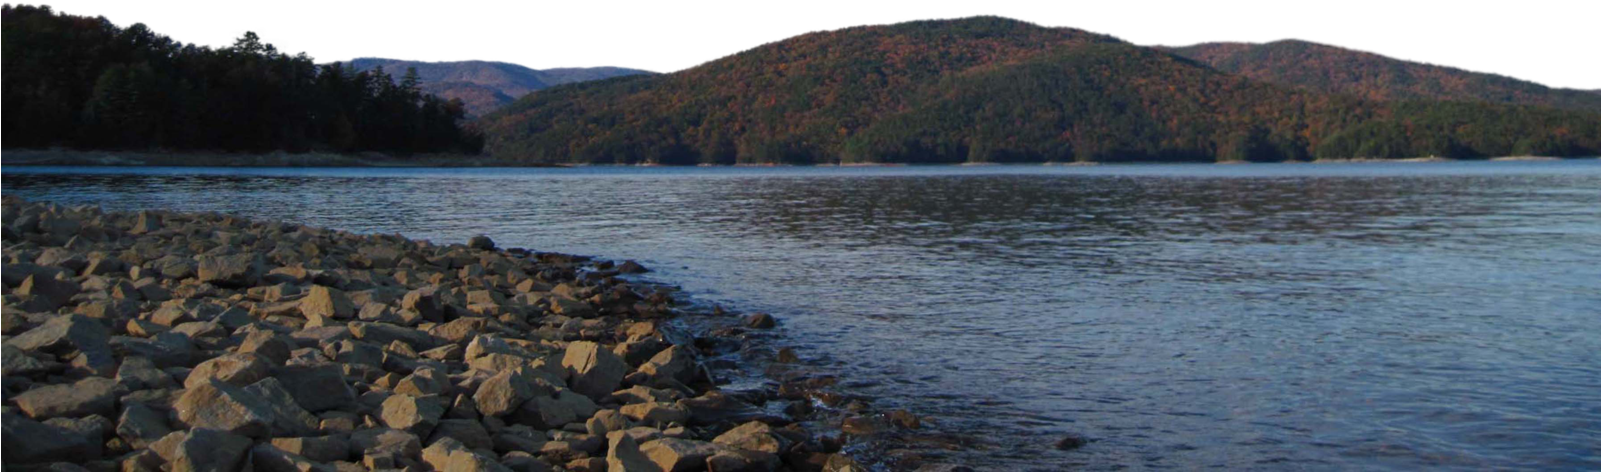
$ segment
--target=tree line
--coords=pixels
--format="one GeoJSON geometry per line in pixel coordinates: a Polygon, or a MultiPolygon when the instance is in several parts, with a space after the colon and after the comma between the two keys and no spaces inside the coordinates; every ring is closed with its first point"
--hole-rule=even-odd
{"type": "Polygon", "coordinates": [[[381,152],[403,155],[415,153],[480,153],[485,139],[465,121],[463,103],[421,93],[415,71],[409,71],[398,80],[384,70],[358,71],[339,63],[318,66],[307,54],[286,55],[248,31],[230,47],[214,49],[175,41],[139,23],[123,29],[103,18],[58,14],[46,6],[3,6],[3,77],[4,145],[9,148],[63,147],[84,149],[257,152],[381,152]]]}

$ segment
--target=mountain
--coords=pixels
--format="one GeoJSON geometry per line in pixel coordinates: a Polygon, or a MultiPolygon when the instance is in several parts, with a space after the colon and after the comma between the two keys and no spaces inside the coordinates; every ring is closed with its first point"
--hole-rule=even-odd
{"type": "Polygon", "coordinates": [[[1160,49],[1136,46],[1112,37],[1069,28],[1048,28],[995,16],[859,27],[796,36],[671,74],[624,77],[554,87],[525,97],[477,121],[487,138],[486,149],[496,157],[551,163],[765,164],[769,163],[1125,161],[1130,160],[1281,160],[1317,158],[1448,156],[1466,158],[1513,154],[1579,155],[1601,150],[1601,115],[1576,111],[1477,103],[1378,101],[1251,80],[1160,49]]]}
{"type": "Polygon", "coordinates": [[[359,71],[366,71],[381,67],[391,75],[398,78],[409,68],[416,68],[424,92],[447,98],[460,98],[466,106],[469,116],[478,116],[509,103],[530,92],[557,85],[629,75],[654,74],[648,71],[616,67],[564,68],[537,70],[514,64],[484,61],[428,62],[375,58],[357,58],[346,64],[359,71]]]}
{"type": "Polygon", "coordinates": [[[1165,48],[1172,52],[1194,59],[1220,70],[1256,80],[1325,92],[1347,94],[1371,100],[1446,100],[1542,106],[1601,112],[1601,96],[1581,90],[1557,89],[1531,82],[1503,76],[1400,60],[1376,54],[1298,40],[1286,40],[1262,44],[1240,43],[1207,43],[1184,47],[1165,48]]]}

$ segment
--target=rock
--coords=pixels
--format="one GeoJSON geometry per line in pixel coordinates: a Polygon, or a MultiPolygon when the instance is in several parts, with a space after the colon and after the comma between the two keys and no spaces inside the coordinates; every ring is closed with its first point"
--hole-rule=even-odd
{"type": "Polygon", "coordinates": [[[422,450],[421,456],[423,462],[431,466],[434,470],[443,471],[449,470],[450,455],[455,452],[468,450],[468,448],[458,441],[448,437],[433,441],[430,445],[422,450]]]}
{"type": "Polygon", "coordinates": [[[127,403],[124,407],[115,429],[115,434],[136,449],[145,447],[170,433],[171,429],[167,423],[165,415],[159,413],[140,403],[127,403]]]}
{"type": "Polygon", "coordinates": [[[314,285],[308,291],[305,297],[300,300],[299,307],[301,314],[308,319],[315,317],[323,317],[343,320],[352,318],[355,313],[355,308],[350,299],[343,291],[322,285],[314,285]]]}
{"type": "Polygon", "coordinates": [[[520,373],[512,370],[506,370],[498,373],[481,384],[473,397],[479,412],[486,416],[501,416],[514,412],[525,402],[537,396],[548,396],[555,392],[547,386],[538,385],[520,373]]]}
{"type": "Polygon", "coordinates": [[[764,472],[777,470],[781,463],[781,459],[778,455],[761,452],[742,450],[724,450],[718,452],[711,457],[707,459],[708,470],[712,472],[764,472]]]}
{"type": "Polygon", "coordinates": [[[245,387],[245,391],[262,399],[272,411],[274,422],[270,425],[274,437],[304,435],[313,433],[319,428],[320,420],[297,404],[289,392],[278,379],[269,377],[245,387]]]}
{"type": "Polygon", "coordinates": [[[293,346],[290,338],[269,330],[257,330],[249,333],[240,346],[238,352],[255,354],[266,360],[274,366],[281,366],[292,356],[293,346]]]}
{"type": "Polygon", "coordinates": [[[268,377],[271,373],[271,368],[267,361],[252,353],[236,353],[220,356],[200,363],[191,371],[184,384],[185,388],[191,388],[211,380],[215,380],[238,386],[244,386],[249,385],[268,377]]]}
{"type": "Polygon", "coordinates": [[[470,238],[467,244],[469,248],[481,250],[491,250],[495,249],[495,243],[488,237],[484,235],[478,235],[470,238]]]}
{"type": "Polygon", "coordinates": [[[8,469],[15,464],[43,463],[57,461],[80,461],[95,454],[99,449],[98,444],[89,444],[80,436],[68,430],[38,422],[16,414],[6,412],[0,414],[0,426],[4,426],[0,437],[3,441],[4,459],[8,469]]]}
{"type": "Polygon", "coordinates": [[[876,434],[884,431],[890,428],[888,421],[880,417],[874,416],[854,416],[843,419],[841,426],[841,430],[848,434],[860,436],[866,436],[876,434]]]}
{"type": "Polygon", "coordinates": [[[427,367],[419,367],[410,374],[400,380],[392,389],[395,393],[416,396],[442,395],[448,392],[451,385],[449,378],[444,372],[438,369],[427,367]]]}
{"type": "Polygon", "coordinates": [[[630,368],[620,357],[593,342],[579,341],[568,344],[561,365],[566,368],[570,378],[568,384],[573,390],[595,399],[603,398],[615,391],[630,368]]]}
{"type": "Polygon", "coordinates": [[[423,331],[387,324],[360,322],[351,322],[348,327],[356,338],[383,345],[387,345],[395,341],[401,341],[417,349],[428,349],[434,345],[432,336],[423,331]]]}
{"type": "Polygon", "coordinates": [[[692,355],[687,352],[687,348],[682,346],[674,345],[662,351],[639,367],[638,371],[648,376],[654,382],[670,379],[687,385],[696,375],[697,366],[692,355]]]}
{"type": "Polygon", "coordinates": [[[674,391],[652,388],[644,386],[635,386],[627,389],[614,392],[610,395],[609,399],[623,404],[627,404],[647,402],[671,402],[678,401],[683,396],[674,391]]]}
{"type": "Polygon", "coordinates": [[[586,429],[588,433],[595,436],[604,437],[614,431],[621,431],[633,427],[632,422],[618,410],[614,409],[604,409],[596,412],[586,423],[586,429]]]}
{"type": "Polygon", "coordinates": [[[161,455],[169,462],[171,472],[190,471],[194,472],[209,471],[229,471],[240,470],[248,463],[247,456],[253,442],[248,437],[208,428],[196,428],[190,431],[172,433],[179,436],[171,446],[170,453],[161,455]]]}
{"type": "Polygon", "coordinates": [[[777,454],[787,451],[789,445],[787,439],[774,434],[772,428],[767,424],[757,421],[752,421],[728,431],[714,439],[713,443],[737,449],[777,454]]]}
{"type": "Polygon", "coordinates": [[[260,255],[254,254],[236,254],[232,255],[209,255],[200,257],[197,272],[199,281],[222,287],[242,288],[255,285],[265,271],[264,262],[260,255]]]}
{"type": "Polygon", "coordinates": [[[627,260],[617,266],[616,270],[621,273],[626,274],[637,274],[649,272],[649,269],[632,260],[627,260]]]}
{"type": "Polygon", "coordinates": [[[594,308],[587,302],[561,297],[551,297],[551,307],[553,312],[560,315],[577,318],[590,318],[596,315],[594,308]]]}
{"type": "Polygon", "coordinates": [[[271,444],[262,443],[254,446],[251,450],[250,463],[253,471],[272,472],[333,472],[335,468],[317,463],[305,457],[285,451],[271,444]]]}
{"type": "Polygon", "coordinates": [[[102,446],[108,433],[115,428],[108,419],[99,415],[92,415],[82,418],[53,418],[45,422],[46,425],[55,426],[78,436],[92,446],[83,459],[87,460],[100,459],[102,452],[102,446]]]}
{"type": "Polygon", "coordinates": [[[350,455],[357,456],[374,452],[387,452],[394,453],[403,457],[418,457],[422,450],[421,442],[416,435],[400,430],[385,428],[374,428],[355,432],[350,436],[349,441],[350,455]]]}
{"type": "Polygon", "coordinates": [[[264,438],[269,437],[277,420],[271,406],[263,399],[237,386],[212,379],[207,380],[187,389],[174,405],[179,421],[192,428],[208,428],[254,438],[264,438]]]}
{"type": "Polygon", "coordinates": [[[434,398],[420,398],[409,395],[397,394],[390,397],[383,402],[380,415],[384,424],[391,428],[406,431],[420,437],[427,437],[444,415],[446,409],[434,398]]]}
{"type": "Polygon", "coordinates": [[[1088,444],[1089,440],[1082,435],[1070,433],[1054,443],[1054,447],[1059,450],[1071,450],[1080,448],[1088,444]]]}
{"type": "Polygon", "coordinates": [[[288,366],[277,369],[273,376],[279,380],[298,404],[306,410],[314,413],[356,405],[355,392],[346,382],[339,366],[330,364],[321,365],[288,366]]]}
{"type": "Polygon", "coordinates": [[[663,469],[643,453],[633,438],[621,431],[607,434],[608,444],[608,450],[606,458],[608,470],[612,472],[662,472],[663,469]]]}
{"type": "Polygon", "coordinates": [[[75,350],[92,361],[94,365],[107,367],[116,365],[116,357],[109,345],[110,331],[98,321],[81,315],[56,316],[39,326],[18,335],[12,336],[4,341],[4,345],[27,351],[34,351],[60,355],[69,354],[75,350]]]}
{"type": "Polygon", "coordinates": [[[689,413],[687,409],[677,404],[671,403],[638,403],[622,406],[620,410],[622,415],[636,421],[652,424],[665,425],[671,423],[683,423],[689,419],[689,413]]]}
{"type": "Polygon", "coordinates": [[[744,317],[743,324],[748,327],[756,329],[770,329],[776,327],[776,321],[771,315],[764,313],[757,313],[744,317]]]}
{"type": "Polygon", "coordinates": [[[711,443],[700,441],[672,438],[665,438],[647,442],[639,446],[639,450],[652,462],[665,472],[687,472],[705,469],[707,459],[719,452],[719,448],[711,443]]]}
{"type": "Polygon", "coordinates": [[[5,345],[3,349],[3,356],[0,356],[0,363],[3,363],[3,371],[5,376],[17,376],[28,377],[60,370],[60,365],[56,363],[47,363],[39,360],[10,345],[5,345]]]}
{"type": "Polygon", "coordinates": [[[726,422],[741,423],[769,417],[764,411],[747,403],[717,391],[709,391],[696,398],[680,400],[678,404],[688,410],[693,425],[707,425],[726,422]]]}
{"type": "Polygon", "coordinates": [[[59,417],[77,417],[95,414],[106,416],[116,415],[116,393],[117,381],[98,377],[90,377],[69,385],[65,384],[51,385],[33,389],[16,396],[14,400],[19,408],[30,417],[37,420],[59,417]]]}
{"type": "Polygon", "coordinates": [[[272,439],[271,444],[276,447],[287,452],[298,455],[317,462],[327,462],[347,460],[351,455],[349,442],[340,436],[315,436],[313,437],[281,437],[272,439]]]}
{"type": "Polygon", "coordinates": [[[458,450],[450,454],[448,466],[443,470],[454,472],[511,472],[493,458],[467,450],[458,450]]]}
{"type": "Polygon", "coordinates": [[[427,442],[432,443],[447,439],[456,441],[470,449],[492,449],[494,444],[490,434],[479,421],[468,419],[442,419],[435,427],[427,442]]]}
{"type": "Polygon", "coordinates": [[[60,280],[40,274],[28,275],[12,293],[22,296],[39,296],[49,301],[55,306],[67,306],[71,301],[72,297],[79,293],[80,287],[75,282],[60,280]]]}
{"type": "Polygon", "coordinates": [[[555,397],[545,396],[538,396],[526,402],[514,413],[512,418],[516,423],[528,425],[538,429],[557,429],[567,424],[593,415],[599,408],[586,397],[569,390],[559,390],[555,397]]]}

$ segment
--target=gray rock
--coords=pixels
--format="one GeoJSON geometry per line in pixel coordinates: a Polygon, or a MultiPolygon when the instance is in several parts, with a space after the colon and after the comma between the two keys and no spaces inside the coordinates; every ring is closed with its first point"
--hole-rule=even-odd
{"type": "Polygon", "coordinates": [[[688,420],[689,414],[687,409],[675,403],[659,403],[638,403],[621,406],[620,414],[633,420],[649,424],[665,425],[671,423],[682,423],[688,420]]]}
{"type": "Polygon", "coordinates": [[[773,433],[771,426],[758,421],[751,421],[724,433],[713,439],[713,443],[738,449],[777,454],[787,451],[789,445],[788,440],[773,433]]]}
{"type": "Polygon", "coordinates": [[[34,274],[27,277],[12,293],[22,296],[38,296],[50,301],[55,306],[67,306],[71,301],[72,297],[81,292],[78,284],[70,281],[60,280],[40,274],[34,274]]]}
{"type": "Polygon", "coordinates": [[[621,431],[607,434],[608,446],[606,460],[608,470],[612,472],[663,472],[663,469],[642,452],[638,443],[630,436],[621,431]]]}
{"type": "Polygon", "coordinates": [[[314,413],[356,405],[355,391],[347,384],[339,366],[330,364],[303,366],[288,366],[277,369],[273,376],[281,381],[283,385],[298,404],[304,409],[314,413]]]}
{"type": "Polygon", "coordinates": [[[279,379],[268,377],[244,388],[246,391],[262,399],[273,412],[274,422],[271,426],[273,437],[308,435],[316,431],[320,423],[319,419],[298,405],[279,379]]]}
{"type": "Polygon", "coordinates": [[[376,452],[391,452],[403,457],[418,457],[422,450],[421,443],[417,436],[405,431],[387,428],[376,428],[359,431],[352,433],[349,439],[349,450],[352,456],[361,456],[365,454],[376,452]]]}
{"type": "Polygon", "coordinates": [[[143,448],[172,432],[167,422],[166,416],[153,410],[141,403],[129,403],[124,406],[123,411],[119,418],[115,431],[117,435],[134,448],[143,448]]]}
{"type": "Polygon", "coordinates": [[[349,459],[351,455],[349,442],[343,437],[339,435],[332,435],[328,436],[294,437],[281,437],[272,439],[271,444],[276,447],[287,452],[305,457],[313,461],[322,462],[340,461],[349,459]]]}
{"type": "MultiPolygon", "coordinates": [[[[172,472],[228,471],[241,470],[245,467],[252,442],[251,438],[223,431],[206,428],[196,428],[185,432],[172,433],[180,436],[170,445],[170,452],[161,456],[168,461],[172,472]]],[[[169,449],[152,447],[160,454],[169,449]]],[[[164,438],[162,442],[170,441],[164,438]]]]}
{"type": "Polygon", "coordinates": [[[484,235],[477,235],[470,238],[467,244],[469,248],[481,250],[491,250],[495,249],[495,243],[488,237],[484,235]]]}
{"type": "Polygon", "coordinates": [[[401,341],[411,346],[415,349],[424,350],[430,348],[434,345],[432,336],[422,331],[405,327],[386,324],[362,322],[353,322],[348,325],[350,330],[357,339],[387,345],[395,341],[401,341]]]}
{"type": "Polygon", "coordinates": [[[319,464],[305,457],[281,449],[271,444],[263,443],[254,446],[251,450],[251,462],[252,470],[267,472],[333,472],[335,468],[323,464],[319,464]]]}
{"type": "Polygon", "coordinates": [[[57,427],[77,435],[92,446],[85,456],[78,461],[100,459],[102,451],[102,445],[107,435],[114,427],[108,419],[99,415],[91,415],[81,418],[53,418],[44,422],[48,425],[57,427]]]}
{"type": "Polygon", "coordinates": [[[525,402],[535,397],[553,394],[554,390],[547,387],[543,389],[520,373],[512,370],[506,370],[498,373],[481,384],[473,397],[479,412],[487,416],[501,416],[514,412],[525,402]]]}
{"type": "Polygon", "coordinates": [[[654,382],[668,379],[687,384],[695,377],[697,368],[693,356],[682,346],[674,345],[660,352],[644,364],[639,367],[638,371],[647,375],[654,382]]]}
{"type": "Polygon", "coordinates": [[[492,449],[494,444],[491,436],[486,428],[479,421],[467,419],[443,419],[437,424],[427,442],[431,444],[444,439],[454,440],[470,449],[492,449]]]}
{"type": "Polygon", "coordinates": [[[52,318],[43,324],[21,334],[6,339],[3,344],[25,351],[32,351],[63,355],[76,351],[91,359],[95,365],[114,366],[116,357],[109,345],[110,331],[98,321],[81,315],[69,315],[52,318]]]}
{"type": "Polygon", "coordinates": [[[98,445],[89,444],[80,436],[70,431],[26,418],[9,412],[0,413],[0,426],[4,426],[0,438],[3,442],[4,460],[7,465],[81,460],[92,455],[98,449],[98,445]]]}

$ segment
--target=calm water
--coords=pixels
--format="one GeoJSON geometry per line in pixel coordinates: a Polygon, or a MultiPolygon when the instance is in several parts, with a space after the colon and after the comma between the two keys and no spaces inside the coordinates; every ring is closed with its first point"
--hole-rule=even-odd
{"type": "Polygon", "coordinates": [[[217,211],[448,241],[486,232],[504,245],[641,260],[657,270],[653,278],[682,285],[699,298],[781,315],[784,334],[809,358],[835,362],[857,391],[937,416],[940,429],[984,436],[984,451],[953,453],[951,458],[994,469],[1127,468],[1415,469],[1419,467],[1601,469],[1601,160],[1560,162],[1206,166],[835,168],[637,168],[418,170],[360,169],[5,169],[5,194],[124,210],[144,208],[217,211]],[[1055,452],[1048,445],[1066,431],[1096,440],[1079,451],[1055,452]]]}

